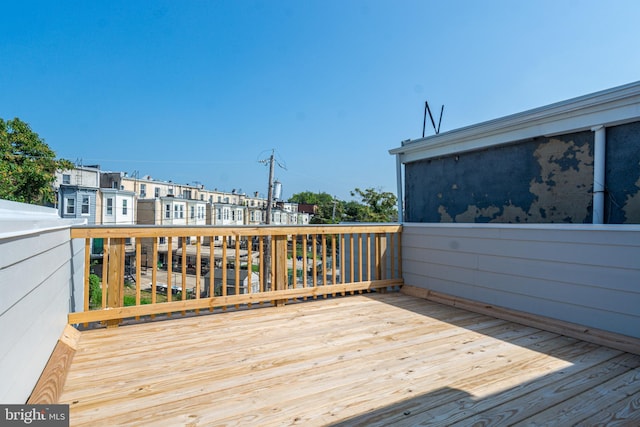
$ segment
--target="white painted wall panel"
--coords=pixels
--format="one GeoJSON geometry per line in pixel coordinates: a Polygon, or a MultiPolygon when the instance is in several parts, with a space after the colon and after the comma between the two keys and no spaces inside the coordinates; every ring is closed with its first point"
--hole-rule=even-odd
{"type": "Polygon", "coordinates": [[[64,220],[59,218],[56,210],[0,200],[0,296],[0,342],[0,379],[0,402],[9,404],[26,402],[67,322],[73,281],[77,268],[81,271],[84,260],[71,245],[69,227],[84,220],[64,220]]]}
{"type": "Polygon", "coordinates": [[[640,225],[619,225],[607,226],[545,224],[527,225],[501,224],[420,224],[404,223],[403,228],[403,275],[406,284],[507,308],[541,315],[640,338],[640,225]]]}

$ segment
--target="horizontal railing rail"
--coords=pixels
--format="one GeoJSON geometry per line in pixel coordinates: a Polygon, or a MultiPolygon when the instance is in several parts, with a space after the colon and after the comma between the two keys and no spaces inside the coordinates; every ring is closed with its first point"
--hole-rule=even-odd
{"type": "Polygon", "coordinates": [[[357,224],[347,225],[204,227],[158,226],[80,226],[72,228],[70,237],[85,239],[84,302],[83,312],[69,313],[69,323],[106,322],[108,326],[115,326],[126,318],[193,312],[260,303],[284,304],[291,299],[302,299],[388,288],[402,284],[401,255],[401,224],[357,224]]]}

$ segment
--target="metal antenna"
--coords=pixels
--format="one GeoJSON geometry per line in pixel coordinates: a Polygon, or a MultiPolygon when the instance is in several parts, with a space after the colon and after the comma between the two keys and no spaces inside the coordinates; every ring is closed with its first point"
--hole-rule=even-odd
{"type": "Polygon", "coordinates": [[[436,132],[436,134],[439,134],[440,130],[440,127],[443,114],[444,108],[444,103],[441,108],[440,116],[438,124],[438,128],[436,132]]]}
{"type": "Polygon", "coordinates": [[[434,131],[436,135],[439,134],[442,117],[444,109],[444,105],[442,105],[439,119],[437,128],[428,103],[428,101],[425,101],[425,110],[423,122],[423,138],[424,138],[426,122],[426,116],[427,112],[428,112],[434,131]]]}
{"type": "Polygon", "coordinates": [[[423,123],[422,138],[426,137],[425,136],[426,121],[426,117],[427,113],[428,105],[427,101],[425,101],[425,105],[423,119],[423,123]]]}

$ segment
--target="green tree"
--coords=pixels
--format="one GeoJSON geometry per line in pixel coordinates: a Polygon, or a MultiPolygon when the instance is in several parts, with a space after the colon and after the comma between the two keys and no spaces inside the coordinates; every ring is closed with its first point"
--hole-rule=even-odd
{"type": "Polygon", "coordinates": [[[342,220],[345,222],[359,222],[364,221],[364,218],[367,217],[367,209],[365,205],[356,201],[352,200],[353,201],[343,202],[343,213],[342,220]]]}
{"type": "Polygon", "coordinates": [[[66,160],[56,160],[54,151],[36,133],[32,131],[29,125],[18,118],[6,121],[0,117],[0,198],[10,200],[34,204],[43,204],[54,201],[54,193],[52,185],[55,180],[55,171],[63,169],[69,169],[73,167],[72,163],[66,160]]]}
{"type": "Polygon", "coordinates": [[[342,202],[325,192],[317,193],[307,191],[305,192],[294,194],[289,200],[290,202],[302,204],[309,204],[317,206],[317,211],[310,222],[316,224],[324,224],[337,223],[341,220],[342,214],[342,202]]]}
{"type": "Polygon", "coordinates": [[[361,200],[361,206],[350,205],[349,211],[354,217],[351,221],[364,222],[392,222],[397,221],[396,196],[392,193],[370,188],[363,190],[357,188],[350,192],[351,196],[359,196],[361,200]]]}

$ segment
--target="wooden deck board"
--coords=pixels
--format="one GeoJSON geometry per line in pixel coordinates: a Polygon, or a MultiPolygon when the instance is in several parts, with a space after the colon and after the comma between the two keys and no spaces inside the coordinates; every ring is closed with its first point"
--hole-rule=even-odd
{"type": "Polygon", "coordinates": [[[59,402],[71,404],[71,425],[325,425],[388,425],[451,424],[506,425],[559,419],[590,424],[591,419],[640,422],[639,398],[640,390],[640,356],[397,293],[387,293],[314,300],[285,306],[236,311],[83,332],[59,402]]]}

